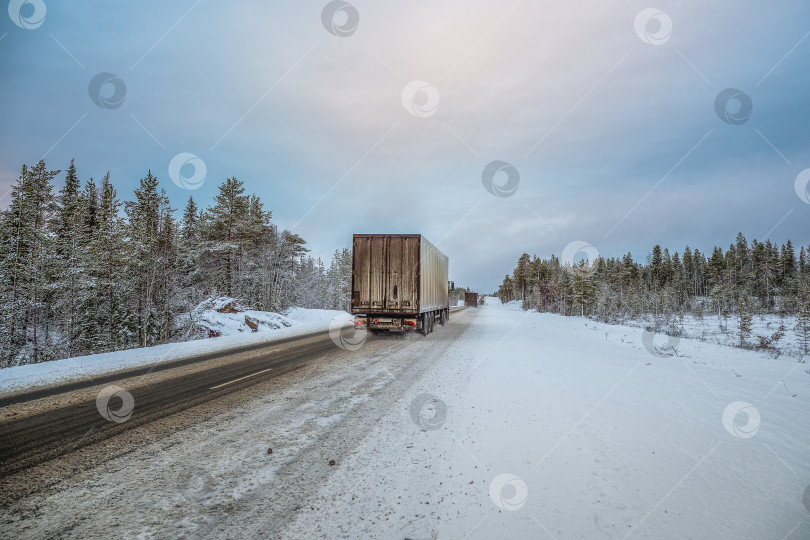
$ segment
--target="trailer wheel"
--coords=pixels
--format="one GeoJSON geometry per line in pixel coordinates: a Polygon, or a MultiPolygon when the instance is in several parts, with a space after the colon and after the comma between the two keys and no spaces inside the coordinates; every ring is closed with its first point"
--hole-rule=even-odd
{"type": "Polygon", "coordinates": [[[429,333],[433,333],[435,321],[435,314],[431,311],[429,318],[429,333]]]}
{"type": "Polygon", "coordinates": [[[420,331],[420,332],[423,336],[427,336],[429,332],[429,317],[427,313],[424,313],[421,318],[422,318],[422,327],[420,331]]]}
{"type": "Polygon", "coordinates": [[[444,326],[446,322],[447,318],[447,314],[445,310],[441,310],[439,318],[439,321],[440,325],[444,326]]]}

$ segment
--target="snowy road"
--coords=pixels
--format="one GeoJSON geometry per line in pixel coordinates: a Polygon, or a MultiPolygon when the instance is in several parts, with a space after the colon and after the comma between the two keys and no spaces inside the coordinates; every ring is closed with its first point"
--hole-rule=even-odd
{"type": "MultiPolygon", "coordinates": [[[[62,385],[0,400],[4,408],[0,423],[0,474],[6,476],[78,448],[114,437],[129,429],[241,390],[261,380],[278,376],[299,368],[310,359],[333,352],[336,346],[325,331],[317,334],[250,347],[247,351],[220,353],[157,365],[152,369],[141,369],[62,385]],[[100,414],[97,397],[106,388],[115,388],[128,392],[133,409],[137,405],[137,414],[129,414],[120,422],[111,421],[100,414]]],[[[111,405],[110,410],[118,410],[119,406],[111,405]]]]}
{"type": "Polygon", "coordinates": [[[297,370],[131,430],[123,435],[31,470],[44,489],[3,505],[0,531],[5,537],[198,536],[307,538],[520,538],[810,539],[810,511],[801,500],[810,482],[810,365],[706,343],[681,340],[677,357],[659,357],[643,348],[641,330],[521,311],[515,306],[490,305],[458,315],[430,336],[369,338],[357,352],[337,350],[297,370]]]}

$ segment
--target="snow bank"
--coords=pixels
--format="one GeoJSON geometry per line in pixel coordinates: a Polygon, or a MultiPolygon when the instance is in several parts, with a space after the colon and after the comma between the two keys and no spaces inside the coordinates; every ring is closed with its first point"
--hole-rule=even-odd
{"type": "MultiPolygon", "coordinates": [[[[216,337],[237,335],[241,333],[251,333],[277,330],[291,327],[301,321],[296,320],[277,313],[251,310],[247,310],[234,299],[226,296],[213,299],[208,299],[197,306],[191,315],[194,324],[202,330],[205,337],[216,337]]],[[[180,320],[188,322],[188,314],[180,320]]]]}
{"type": "Polygon", "coordinates": [[[352,318],[345,311],[294,308],[283,314],[255,311],[246,311],[231,313],[220,313],[215,310],[225,308],[222,302],[212,301],[208,309],[201,310],[202,320],[220,332],[221,337],[119,351],[7,368],[0,370],[0,396],[8,395],[26,389],[49,386],[140,367],[163,363],[199,355],[224,351],[236,347],[273,341],[314,332],[327,330],[331,321],[337,317],[352,318]],[[246,321],[246,317],[257,322],[257,330],[253,332],[246,321]]]}

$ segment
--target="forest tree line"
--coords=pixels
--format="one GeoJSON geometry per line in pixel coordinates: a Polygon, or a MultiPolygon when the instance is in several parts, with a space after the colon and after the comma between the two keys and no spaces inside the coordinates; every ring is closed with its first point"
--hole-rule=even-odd
{"type": "MultiPolygon", "coordinates": [[[[810,248],[800,247],[798,253],[790,240],[780,246],[768,240],[761,242],[754,240],[750,244],[740,232],[727,250],[715,246],[709,255],[686,246],[681,254],[655,244],[646,263],[635,261],[630,252],[619,258],[597,257],[592,261],[565,264],[553,254],[548,260],[522,254],[512,275],[506,276],[496,295],[504,302],[519,300],[525,309],[568,315],[590,316],[605,322],[614,322],[651,314],[656,321],[669,322],[671,318],[682,318],[686,313],[701,317],[712,314],[727,318],[733,315],[739,319],[743,327],[750,326],[750,317],[754,314],[796,315],[798,324],[795,330],[806,352],[810,340],[810,248]]],[[[740,344],[745,344],[744,330],[740,344]]]]}
{"type": "Polygon", "coordinates": [[[307,255],[306,241],[290,231],[278,231],[258,195],[245,195],[244,183],[232,177],[222,183],[211,205],[202,209],[191,196],[179,217],[151,172],[141,179],[131,200],[121,201],[108,173],[97,183],[92,177],[81,183],[72,160],[64,177],[64,186],[56,193],[53,181],[62,171],[49,169],[43,160],[31,167],[24,166],[10,193],[9,205],[0,215],[0,351],[0,367],[10,366],[191,339],[198,330],[189,315],[200,302],[211,297],[232,296],[249,309],[280,311],[292,306],[331,309],[348,308],[352,252],[348,249],[336,251],[329,267],[307,255]]]}

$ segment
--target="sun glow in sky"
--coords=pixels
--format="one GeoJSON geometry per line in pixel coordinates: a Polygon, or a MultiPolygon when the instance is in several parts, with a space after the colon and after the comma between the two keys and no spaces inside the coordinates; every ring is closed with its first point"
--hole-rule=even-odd
{"type": "MultiPolygon", "coordinates": [[[[355,232],[419,232],[450,256],[452,278],[458,284],[492,292],[522,253],[559,256],[572,241],[586,242],[607,257],[630,252],[642,260],[655,242],[680,251],[686,244],[704,250],[731,243],[739,230],[751,238],[810,244],[810,206],[801,196],[796,177],[810,166],[810,5],[800,0],[778,3],[665,1],[652,6],[640,2],[484,1],[406,2],[216,2],[212,0],[126,3],[16,0],[0,23],[0,115],[0,188],[4,194],[23,166],[44,157],[52,168],[65,169],[73,157],[82,178],[100,178],[108,168],[122,199],[126,198],[150,168],[179,210],[190,195],[207,205],[222,180],[235,175],[272,210],[275,224],[304,236],[314,255],[328,258],[334,249],[348,246],[355,232]],[[485,188],[481,173],[495,160],[510,165],[517,184],[508,194],[485,188]],[[181,182],[170,179],[170,163],[181,152],[197,157],[180,169],[181,182]]],[[[507,183],[507,168],[493,176],[496,188],[507,183]]]]}

